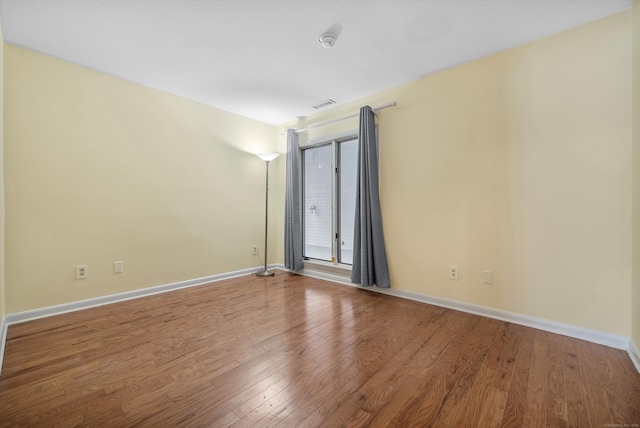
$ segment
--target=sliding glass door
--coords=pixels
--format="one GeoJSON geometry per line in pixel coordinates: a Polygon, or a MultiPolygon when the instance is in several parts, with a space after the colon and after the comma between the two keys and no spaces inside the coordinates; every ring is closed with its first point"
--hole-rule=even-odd
{"type": "Polygon", "coordinates": [[[352,264],[353,256],[353,248],[356,190],[358,139],[354,139],[346,141],[340,142],[338,146],[339,150],[339,163],[338,174],[339,184],[336,189],[339,193],[339,217],[338,222],[339,250],[338,259],[340,263],[348,264],[352,264]]]}
{"type": "Polygon", "coordinates": [[[357,162],[357,152],[358,142],[357,138],[351,137],[346,139],[329,141],[322,144],[303,149],[302,155],[303,171],[303,235],[304,243],[303,254],[304,258],[321,260],[335,263],[352,264],[357,162]]]}
{"type": "Polygon", "coordinates": [[[304,209],[304,247],[303,256],[309,258],[330,261],[332,257],[332,205],[332,184],[333,180],[332,167],[332,154],[331,145],[306,149],[303,151],[304,209]]]}

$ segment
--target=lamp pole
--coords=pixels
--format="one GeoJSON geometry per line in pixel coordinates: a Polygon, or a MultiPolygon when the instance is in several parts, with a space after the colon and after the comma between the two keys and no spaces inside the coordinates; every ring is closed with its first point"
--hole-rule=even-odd
{"type": "Polygon", "coordinates": [[[268,243],[268,209],[269,177],[269,163],[280,155],[276,153],[260,153],[256,155],[265,161],[266,167],[266,173],[265,196],[265,236],[264,243],[265,241],[264,258],[264,269],[255,273],[258,276],[265,277],[274,275],[274,272],[267,269],[267,265],[268,261],[267,257],[268,243]]]}

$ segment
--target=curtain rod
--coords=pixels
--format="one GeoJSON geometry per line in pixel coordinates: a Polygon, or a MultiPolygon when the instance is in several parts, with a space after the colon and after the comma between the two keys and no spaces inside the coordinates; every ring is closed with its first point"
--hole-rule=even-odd
{"type": "MultiPolygon", "coordinates": [[[[307,131],[315,128],[320,127],[338,122],[358,116],[359,116],[359,112],[353,114],[326,121],[311,125],[305,128],[293,130],[298,133],[307,131]]],[[[390,103],[373,108],[372,109],[375,114],[380,110],[385,109],[391,107],[395,107],[397,104],[395,100],[390,103]]],[[[284,133],[280,135],[287,135],[284,133]]]]}

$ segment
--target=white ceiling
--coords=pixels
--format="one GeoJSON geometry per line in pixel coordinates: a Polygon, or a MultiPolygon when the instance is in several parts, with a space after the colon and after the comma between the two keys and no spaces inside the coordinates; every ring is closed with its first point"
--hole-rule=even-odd
{"type": "Polygon", "coordinates": [[[279,125],[316,112],[311,106],[330,98],[342,104],[416,79],[426,75],[628,9],[633,0],[270,0],[0,0],[0,16],[5,41],[26,48],[271,124],[279,125]],[[317,38],[331,27],[342,28],[334,48],[322,48],[317,38]]]}

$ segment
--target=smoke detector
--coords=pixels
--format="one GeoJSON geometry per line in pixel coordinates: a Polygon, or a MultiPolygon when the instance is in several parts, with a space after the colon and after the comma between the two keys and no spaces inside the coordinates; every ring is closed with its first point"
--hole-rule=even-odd
{"type": "Polygon", "coordinates": [[[322,46],[326,48],[330,48],[333,47],[337,39],[336,35],[329,32],[328,32],[319,36],[319,41],[322,46]]]}

